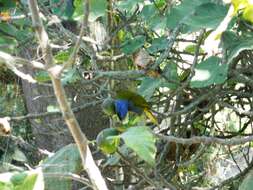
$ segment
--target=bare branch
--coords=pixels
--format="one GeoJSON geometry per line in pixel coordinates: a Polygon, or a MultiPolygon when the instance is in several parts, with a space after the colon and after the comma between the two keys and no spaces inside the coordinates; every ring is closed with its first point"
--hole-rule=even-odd
{"type": "Polygon", "coordinates": [[[12,71],[18,76],[24,80],[25,80],[31,83],[36,83],[36,80],[32,78],[32,76],[28,74],[23,73],[22,71],[18,70],[15,64],[17,60],[18,59],[16,59],[12,56],[6,53],[0,51],[0,64],[1,62],[3,63],[12,71]]]}
{"type": "Polygon", "coordinates": [[[187,145],[203,143],[201,144],[214,144],[227,145],[229,146],[243,144],[249,142],[253,140],[253,135],[248,136],[244,137],[235,137],[228,139],[224,139],[216,137],[197,136],[196,136],[189,138],[180,138],[172,136],[167,136],[159,134],[156,134],[159,138],[164,140],[168,142],[172,142],[180,144],[187,144],[187,145]]]}

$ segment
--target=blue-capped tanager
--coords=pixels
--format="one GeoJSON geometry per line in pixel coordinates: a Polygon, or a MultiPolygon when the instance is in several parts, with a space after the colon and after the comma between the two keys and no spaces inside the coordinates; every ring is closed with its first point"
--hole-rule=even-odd
{"type": "Polygon", "coordinates": [[[120,90],[116,92],[116,98],[110,98],[110,97],[104,100],[102,104],[102,108],[105,113],[109,115],[113,115],[116,114],[120,120],[124,120],[127,115],[128,112],[133,112],[140,115],[143,113],[150,119],[152,123],[157,124],[158,124],[156,117],[154,116],[150,110],[150,106],[146,100],[140,95],[136,93],[126,90],[120,90]]]}

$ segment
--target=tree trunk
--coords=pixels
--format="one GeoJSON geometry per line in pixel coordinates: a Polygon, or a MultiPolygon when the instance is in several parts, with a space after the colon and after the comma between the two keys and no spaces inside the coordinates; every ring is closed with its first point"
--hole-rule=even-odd
{"type": "MultiPolygon", "coordinates": [[[[58,149],[67,144],[74,142],[69,131],[61,116],[57,115],[58,116],[50,116],[39,118],[29,120],[31,124],[33,134],[35,138],[35,141],[38,147],[45,149],[49,151],[53,151],[58,149]]],[[[29,82],[22,80],[22,87],[25,99],[28,114],[29,113],[42,113],[47,112],[47,107],[51,105],[57,106],[56,99],[54,95],[53,88],[49,86],[27,83],[29,82]]],[[[86,108],[77,113],[76,114],[77,119],[83,131],[86,135],[89,140],[94,139],[98,133],[109,125],[109,121],[108,120],[101,111],[100,105],[90,107],[86,108]]],[[[74,107],[89,103],[92,99],[85,98],[77,99],[75,102],[73,99],[77,94],[76,90],[73,85],[66,87],[67,96],[70,100],[72,107],[74,107]]],[[[34,75],[34,71],[30,66],[24,69],[28,74],[34,75]]],[[[26,52],[21,56],[27,55],[24,57],[30,57],[26,52]]]]}

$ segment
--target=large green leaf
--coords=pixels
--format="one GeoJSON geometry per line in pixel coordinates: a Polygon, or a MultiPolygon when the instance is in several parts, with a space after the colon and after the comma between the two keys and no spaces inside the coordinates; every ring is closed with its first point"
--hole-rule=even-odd
{"type": "Polygon", "coordinates": [[[179,77],[177,73],[177,65],[174,63],[168,63],[165,67],[163,71],[164,74],[163,74],[165,78],[160,77],[158,78],[146,77],[142,78],[141,84],[138,89],[138,93],[145,97],[146,100],[150,100],[150,99],[153,95],[156,89],[160,87],[166,87],[172,89],[173,89],[177,88],[179,81],[179,77]]]}
{"type": "Polygon", "coordinates": [[[156,140],[154,136],[151,132],[149,128],[144,126],[139,126],[141,127],[132,127],[120,135],[123,140],[124,140],[125,144],[137,154],[140,158],[144,160],[148,163],[153,166],[155,163],[156,148],[155,143],[156,140]]]}
{"type": "Polygon", "coordinates": [[[195,0],[189,1],[185,0],[180,4],[179,5],[174,7],[170,12],[167,17],[167,26],[171,29],[175,28],[179,23],[180,22],[184,23],[186,25],[185,30],[188,32],[196,31],[202,28],[216,28],[224,18],[226,15],[227,11],[227,7],[223,5],[219,4],[211,3],[211,1],[209,0],[195,0]]]}
{"type": "Polygon", "coordinates": [[[122,50],[125,54],[129,55],[133,53],[143,46],[145,42],[145,36],[139,35],[140,36],[136,36],[135,38],[127,40],[123,45],[122,50]]]}
{"type": "Polygon", "coordinates": [[[239,55],[240,52],[244,50],[252,50],[253,48],[253,35],[251,34],[247,35],[249,36],[244,36],[238,37],[235,33],[227,31],[222,34],[222,47],[226,50],[227,54],[227,61],[228,65],[233,59],[234,58],[239,55]]]}
{"type": "Polygon", "coordinates": [[[166,17],[162,16],[158,10],[157,6],[154,4],[149,4],[144,6],[140,14],[140,16],[145,23],[147,27],[148,27],[153,30],[164,30],[166,27],[167,21],[166,17]]]}
{"type": "Polygon", "coordinates": [[[46,159],[42,164],[43,172],[45,180],[45,185],[47,190],[54,190],[56,189],[67,190],[71,189],[71,180],[69,179],[61,178],[60,176],[63,174],[74,173],[78,173],[82,170],[80,154],[76,146],[77,145],[71,144],[62,148],[58,151],[52,156],[46,159]],[[59,174],[59,177],[54,177],[46,174],[48,173],[59,174]]]}
{"type": "Polygon", "coordinates": [[[141,82],[141,84],[139,88],[138,89],[138,93],[143,96],[144,96],[146,100],[149,100],[153,95],[156,89],[161,86],[161,80],[157,78],[145,77],[144,77],[141,82]]]}
{"type": "Polygon", "coordinates": [[[227,8],[225,6],[218,4],[211,3],[207,3],[196,7],[194,12],[191,16],[186,19],[184,23],[190,26],[191,31],[196,31],[202,28],[210,28],[212,29],[217,27],[224,18],[225,17],[227,12],[227,8]]]}
{"type": "Polygon", "coordinates": [[[167,16],[167,25],[170,29],[174,29],[179,23],[183,19],[191,16],[195,10],[199,5],[204,4],[210,2],[210,0],[194,0],[188,1],[190,0],[184,0],[182,3],[176,6],[171,9],[167,16]]]}
{"type": "Polygon", "coordinates": [[[239,190],[252,190],[253,184],[253,171],[252,169],[244,179],[239,187],[239,190]]]}
{"type": "Polygon", "coordinates": [[[209,86],[213,84],[219,84],[223,83],[227,79],[228,65],[229,64],[223,64],[219,63],[222,61],[217,57],[213,56],[202,62],[197,65],[195,69],[195,74],[191,80],[190,85],[193,88],[198,88],[205,87],[209,86]]]}
{"type": "Polygon", "coordinates": [[[106,14],[107,2],[106,0],[94,0],[90,1],[91,10],[90,12],[89,19],[92,23],[94,21],[99,17],[104,16],[106,14]]]}

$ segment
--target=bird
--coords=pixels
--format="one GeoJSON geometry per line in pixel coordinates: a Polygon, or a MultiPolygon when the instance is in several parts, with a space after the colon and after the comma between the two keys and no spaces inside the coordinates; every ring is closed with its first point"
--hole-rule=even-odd
{"type": "Polygon", "coordinates": [[[119,120],[123,121],[126,117],[128,112],[132,112],[137,114],[140,115],[144,113],[150,120],[153,123],[157,125],[158,123],[157,119],[156,118],[151,111],[149,103],[145,100],[145,98],[138,94],[134,92],[127,90],[119,90],[117,91],[116,92],[116,96],[114,99],[110,97],[109,97],[104,100],[102,104],[102,108],[105,113],[109,115],[114,115],[116,114],[118,116],[119,120]]]}

